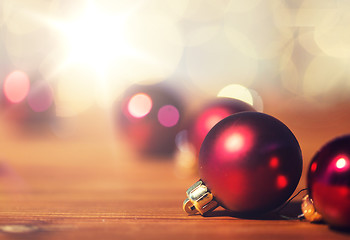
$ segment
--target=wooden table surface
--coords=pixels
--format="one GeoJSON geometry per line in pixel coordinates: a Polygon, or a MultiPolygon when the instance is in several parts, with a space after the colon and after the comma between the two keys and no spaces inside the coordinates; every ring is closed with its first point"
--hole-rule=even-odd
{"type": "MultiPolygon", "coordinates": [[[[174,172],[175,164],[173,159],[143,159],[117,142],[112,136],[101,141],[101,137],[109,130],[90,130],[89,136],[66,140],[49,137],[32,137],[14,136],[6,127],[1,127],[0,162],[0,239],[117,239],[286,239],[350,239],[349,233],[336,231],[323,224],[313,224],[298,220],[284,220],[273,214],[264,219],[239,219],[229,215],[227,211],[219,210],[211,217],[187,216],[182,209],[182,202],[185,197],[185,191],[197,178],[196,176],[180,177],[174,172]]],[[[319,137],[308,137],[302,128],[295,124],[293,119],[279,112],[279,116],[284,120],[288,119],[295,131],[303,137],[304,154],[309,158],[320,141],[319,137]],[[316,143],[310,143],[309,139],[315,139],[316,143]]],[[[290,205],[290,214],[299,214],[298,203],[290,205]]],[[[86,125],[86,129],[90,129],[95,122],[93,121],[86,125]]],[[[304,176],[298,189],[305,186],[304,176]]],[[[348,122],[349,115],[338,121],[348,122]]],[[[323,138],[328,138],[331,134],[326,134],[323,138]]],[[[343,130],[338,129],[334,134],[343,130]]]]}

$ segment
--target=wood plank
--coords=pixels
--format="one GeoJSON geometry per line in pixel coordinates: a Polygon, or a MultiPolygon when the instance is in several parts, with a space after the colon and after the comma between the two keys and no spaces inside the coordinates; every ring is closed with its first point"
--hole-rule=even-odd
{"type": "MultiPolygon", "coordinates": [[[[105,140],[88,138],[65,141],[45,137],[44,139],[2,138],[2,158],[0,165],[0,238],[53,239],[175,239],[183,238],[190,239],[315,239],[349,239],[349,233],[336,231],[323,224],[313,224],[298,220],[284,220],[273,214],[260,219],[239,219],[222,210],[217,210],[211,217],[187,216],[182,209],[182,202],[185,197],[185,191],[198,177],[179,178],[175,173],[175,164],[173,159],[145,159],[130,151],[126,151],[125,147],[110,139],[105,140]]],[[[299,212],[299,203],[295,202],[287,208],[289,216],[296,216],[299,212]]],[[[298,189],[305,187],[305,179],[302,179],[298,189]]],[[[311,150],[307,150],[306,155],[312,155],[311,150]]]]}

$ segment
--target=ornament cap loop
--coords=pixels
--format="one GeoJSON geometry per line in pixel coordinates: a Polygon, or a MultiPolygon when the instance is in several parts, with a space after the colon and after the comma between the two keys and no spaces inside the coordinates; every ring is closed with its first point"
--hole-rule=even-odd
{"type": "Polygon", "coordinates": [[[215,201],[213,194],[212,194],[203,182],[201,179],[194,184],[186,191],[187,197],[183,203],[183,207],[184,211],[190,215],[194,214],[198,212],[202,215],[209,211],[211,211],[215,209],[218,205],[217,201],[215,201]]]}
{"type": "Polygon", "coordinates": [[[303,214],[306,220],[310,222],[318,222],[322,221],[322,215],[317,212],[314,206],[313,200],[310,198],[308,194],[302,198],[302,202],[301,207],[303,214]]]}

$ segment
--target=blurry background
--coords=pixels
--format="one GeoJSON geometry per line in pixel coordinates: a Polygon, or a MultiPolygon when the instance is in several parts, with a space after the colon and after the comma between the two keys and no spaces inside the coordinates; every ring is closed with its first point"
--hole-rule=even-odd
{"type": "Polygon", "coordinates": [[[183,118],[208,99],[215,97],[220,93],[242,99],[252,104],[256,109],[277,117],[293,131],[300,143],[304,156],[306,170],[310,159],[319,147],[332,138],[349,132],[350,111],[349,107],[350,93],[350,3],[345,0],[328,1],[324,0],[247,0],[243,1],[229,0],[212,1],[198,0],[99,1],[87,0],[72,1],[66,0],[0,0],[0,81],[1,95],[0,156],[6,164],[14,163],[20,166],[27,166],[37,161],[44,165],[58,164],[62,161],[71,162],[78,158],[90,157],[91,161],[101,162],[99,153],[109,151],[114,162],[128,161],[134,157],[120,157],[120,152],[133,155],[132,150],[127,151],[126,141],[118,134],[118,127],[114,117],[116,103],[130,87],[136,84],[162,84],[173,90],[183,102],[183,118]],[[73,143],[81,141],[87,145],[76,147],[73,143]],[[95,154],[84,154],[87,148],[95,154]]]}

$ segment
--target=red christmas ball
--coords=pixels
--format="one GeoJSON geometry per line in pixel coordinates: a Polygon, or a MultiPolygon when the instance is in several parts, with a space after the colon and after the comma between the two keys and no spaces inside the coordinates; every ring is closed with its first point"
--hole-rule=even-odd
{"type": "Polygon", "coordinates": [[[329,142],[325,145],[316,153],[311,162],[308,173],[307,180],[310,196],[315,206],[316,211],[320,213],[326,222],[333,226],[343,228],[350,228],[350,135],[337,138],[329,142]]]}
{"type": "Polygon", "coordinates": [[[163,85],[134,85],[126,91],[120,102],[119,101],[116,114],[119,128],[132,147],[140,153],[146,155],[168,155],[173,153],[175,149],[175,137],[179,130],[181,121],[183,108],[180,100],[175,93],[163,85]]]}
{"type": "Polygon", "coordinates": [[[197,156],[198,156],[200,149],[202,143],[207,134],[216,123],[225,118],[233,114],[246,111],[256,111],[251,105],[237,99],[231,98],[217,98],[213,100],[201,109],[199,111],[194,118],[189,129],[189,141],[193,146],[197,156]]]}
{"type": "Polygon", "coordinates": [[[302,170],[302,159],[300,147],[293,133],[281,122],[275,118],[266,114],[255,112],[245,112],[232,115],[224,119],[215,125],[210,131],[204,140],[200,150],[199,158],[200,174],[201,178],[220,205],[234,212],[238,215],[256,215],[270,211],[282,205],[291,195],[294,191],[300,179],[302,170]]]}
{"type": "Polygon", "coordinates": [[[41,79],[37,76],[33,82],[27,83],[25,91],[23,90],[15,90],[18,88],[22,89],[21,85],[18,86],[13,83],[20,82],[20,80],[13,78],[7,78],[4,87],[1,103],[2,106],[5,110],[5,119],[9,120],[8,122],[16,126],[16,129],[26,132],[32,132],[36,133],[40,130],[49,129],[50,125],[56,120],[55,107],[52,88],[49,83],[41,79]]]}

